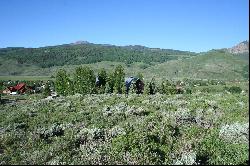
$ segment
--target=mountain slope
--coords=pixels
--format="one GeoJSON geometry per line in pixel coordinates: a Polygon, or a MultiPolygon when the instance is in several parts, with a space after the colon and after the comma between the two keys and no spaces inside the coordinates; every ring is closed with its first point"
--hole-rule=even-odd
{"type": "Polygon", "coordinates": [[[177,60],[166,62],[145,69],[145,73],[152,76],[156,74],[156,77],[174,78],[182,78],[205,79],[221,79],[225,80],[244,79],[249,79],[249,72],[248,65],[249,67],[249,62],[237,56],[232,55],[232,54],[214,51],[210,51],[210,52],[187,59],[177,60]]]}
{"type": "Polygon", "coordinates": [[[152,50],[146,47],[131,46],[127,46],[123,47],[119,46],[95,44],[83,42],[76,42],[75,44],[63,45],[47,47],[37,48],[10,48],[0,49],[0,57],[1,62],[5,61],[10,59],[17,64],[24,65],[33,65],[38,66],[44,68],[55,66],[72,65],[87,64],[99,62],[104,61],[123,62],[127,64],[130,64],[134,62],[143,62],[149,64],[153,62],[165,62],[173,59],[177,59],[177,57],[171,55],[196,55],[195,53],[184,51],[175,50],[167,49],[162,49],[152,50]]]}

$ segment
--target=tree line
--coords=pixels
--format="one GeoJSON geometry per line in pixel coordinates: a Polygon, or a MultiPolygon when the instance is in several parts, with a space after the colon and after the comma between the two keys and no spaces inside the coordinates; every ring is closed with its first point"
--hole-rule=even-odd
{"type": "MultiPolygon", "coordinates": [[[[89,66],[81,66],[76,68],[74,73],[72,77],[63,69],[61,69],[57,72],[55,80],[55,89],[57,93],[64,96],[71,95],[78,93],[83,94],[101,94],[106,93],[125,94],[125,74],[124,69],[121,65],[117,65],[114,70],[108,73],[105,69],[101,69],[96,76],[94,72],[89,66]],[[98,83],[97,81],[98,78],[98,83]]],[[[174,83],[168,80],[164,80],[158,85],[153,77],[146,85],[143,90],[143,94],[156,94],[154,93],[170,94],[183,93],[182,89],[177,89],[175,85],[180,85],[180,82],[174,83]]],[[[143,80],[143,75],[140,73],[136,76],[142,80],[143,80]]],[[[130,89],[130,93],[136,92],[132,86],[130,89]]]]}
{"type": "Polygon", "coordinates": [[[91,68],[87,66],[81,66],[76,68],[72,79],[70,79],[70,77],[66,72],[64,69],[59,70],[56,75],[55,86],[56,91],[60,94],[66,96],[66,95],[70,95],[78,93],[82,94],[109,93],[115,93],[122,94],[124,91],[124,80],[125,75],[124,68],[120,65],[115,68],[114,72],[107,73],[105,69],[101,69],[96,76],[91,68]],[[97,80],[95,79],[98,79],[98,83],[97,85],[97,80]]]}

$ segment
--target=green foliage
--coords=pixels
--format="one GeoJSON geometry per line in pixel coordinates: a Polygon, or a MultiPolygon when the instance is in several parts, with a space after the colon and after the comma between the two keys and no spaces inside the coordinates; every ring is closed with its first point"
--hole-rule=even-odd
{"type": "Polygon", "coordinates": [[[143,74],[140,72],[139,72],[136,77],[143,81],[144,79],[143,74]]]}
{"type": "Polygon", "coordinates": [[[118,65],[115,69],[114,74],[113,72],[114,82],[114,87],[115,93],[122,94],[124,91],[124,85],[125,79],[124,81],[125,77],[124,68],[120,65],[118,65]]]}
{"type": "Polygon", "coordinates": [[[145,90],[145,94],[151,94],[152,95],[156,93],[157,91],[157,86],[155,80],[154,76],[148,84],[146,84],[145,90]]]}
{"type": "Polygon", "coordinates": [[[0,81],[0,91],[4,89],[3,88],[4,81],[0,81]]]}
{"type": "Polygon", "coordinates": [[[150,68],[150,62],[149,64],[143,63],[139,65],[139,68],[144,69],[148,68],[149,66],[150,68]]]}
{"type": "MultiPolygon", "coordinates": [[[[169,165],[188,164],[192,165],[247,164],[249,152],[249,140],[248,95],[222,92],[204,93],[193,91],[192,94],[168,94],[142,95],[132,94],[128,96],[116,94],[88,94],[84,95],[78,94],[58,97],[51,100],[47,100],[40,98],[32,98],[32,95],[23,95],[23,102],[7,103],[0,105],[1,114],[0,119],[0,161],[1,165],[14,164],[54,164],[69,165],[73,164],[90,165],[116,165],[120,164],[135,165],[149,164],[154,165],[169,165]]],[[[208,85],[208,87],[216,85],[208,85]]]]}
{"type": "Polygon", "coordinates": [[[192,89],[189,87],[185,89],[185,93],[188,94],[192,94],[192,89]]]}
{"type": "MultiPolygon", "coordinates": [[[[94,66],[99,62],[104,60],[126,64],[129,68],[118,66],[113,70],[114,63],[109,65],[110,73],[103,69],[97,73],[101,83],[101,88],[96,90],[94,71],[89,67],[77,67],[71,81],[65,70],[59,70],[55,77],[55,89],[61,96],[50,101],[41,98],[42,94],[13,96],[1,96],[10,101],[0,105],[1,114],[0,119],[0,164],[4,165],[13,164],[42,164],[53,165],[58,164],[63,165],[67,164],[96,165],[116,165],[120,164],[137,165],[147,164],[156,165],[160,164],[167,165],[187,164],[194,165],[220,164],[229,165],[248,164],[249,157],[249,105],[248,87],[237,86],[215,79],[220,78],[231,79],[247,77],[247,62],[234,56],[227,54],[223,51],[211,52],[194,57],[173,61],[169,61],[180,57],[173,54],[186,54],[188,58],[190,53],[171,50],[151,49],[139,46],[130,46],[122,47],[84,44],[82,45],[67,45],[34,49],[16,48],[0,49],[1,61],[17,62],[22,67],[33,65],[31,69],[42,70],[46,72],[54,70],[54,66],[90,63],[94,66]],[[123,93],[125,72],[134,73],[141,72],[149,82],[145,82],[146,86],[144,95],[131,94],[126,97],[118,94],[123,93]],[[156,79],[164,78],[177,80],[175,71],[178,71],[178,77],[191,79],[183,79],[185,94],[176,94],[176,82],[167,80],[160,82],[156,79]],[[240,121],[245,127],[233,124],[240,121]],[[132,62],[140,62],[138,66],[132,62]],[[226,94],[225,90],[232,92],[226,94]],[[102,94],[104,92],[114,94],[102,94]],[[17,100],[23,98],[21,102],[17,100]]],[[[40,81],[35,82],[18,80],[10,83],[3,82],[3,87],[14,85],[19,82],[24,82],[30,85],[43,85],[40,81]]],[[[15,75],[20,74],[21,69],[12,70],[8,73],[15,75]]],[[[5,69],[4,65],[10,63],[2,63],[1,72],[5,69]]],[[[108,62],[104,62],[102,67],[107,66],[108,62]]]]}
{"type": "Polygon", "coordinates": [[[46,82],[45,87],[43,91],[43,96],[46,97],[50,95],[50,87],[48,83],[47,84],[46,82]]]}
{"type": "Polygon", "coordinates": [[[233,86],[231,87],[225,87],[224,89],[232,93],[241,93],[242,91],[243,90],[239,87],[237,86],[233,86]]]}
{"type": "Polygon", "coordinates": [[[194,57],[177,60],[165,62],[150,67],[146,69],[147,75],[151,77],[151,73],[160,79],[164,78],[168,79],[173,78],[180,79],[184,78],[195,79],[205,79],[216,80],[216,79],[221,81],[238,79],[242,80],[246,80],[246,78],[248,71],[249,61],[244,60],[237,56],[226,53],[210,52],[205,52],[207,53],[202,53],[194,57]],[[178,74],[175,72],[178,71],[178,74]]]}
{"type": "MultiPolygon", "coordinates": [[[[245,65],[243,68],[242,75],[245,79],[249,79],[249,64],[245,65]]],[[[249,57],[249,56],[248,55],[248,57],[249,57]]]]}
{"type": "Polygon", "coordinates": [[[160,91],[160,93],[165,94],[169,94],[167,95],[172,94],[176,94],[176,90],[175,85],[168,80],[163,80],[161,84],[160,91]]]}
{"type": "Polygon", "coordinates": [[[221,140],[217,134],[219,132],[212,131],[206,135],[204,139],[201,141],[197,147],[198,154],[198,158],[199,158],[202,165],[229,165],[233,164],[236,165],[247,164],[247,160],[249,160],[249,150],[246,144],[237,144],[227,143],[223,140],[221,140]]]}
{"type": "Polygon", "coordinates": [[[71,93],[70,90],[71,92],[71,82],[65,70],[62,69],[58,71],[56,77],[55,84],[55,88],[59,95],[60,94],[64,96],[65,96],[71,93]]]}
{"type": "MultiPolygon", "coordinates": [[[[164,140],[159,137],[156,133],[140,133],[134,132],[114,139],[112,143],[114,153],[116,154],[120,154],[129,153],[136,158],[137,158],[137,164],[163,164],[168,161],[167,155],[168,156],[170,152],[170,146],[168,145],[163,145],[164,140]],[[139,155],[139,153],[141,154],[143,155],[139,155]]],[[[123,160],[122,156],[121,156],[117,159],[119,159],[123,160]]]]}
{"type": "Polygon", "coordinates": [[[201,89],[201,93],[202,92],[208,93],[217,92],[217,89],[215,88],[210,87],[206,86],[207,87],[202,87],[201,89]]]}
{"type": "Polygon", "coordinates": [[[95,88],[95,82],[96,78],[94,74],[93,70],[92,70],[88,67],[79,67],[77,68],[76,68],[74,76],[74,83],[75,93],[85,94],[89,94],[94,92],[95,88]]]}
{"type": "Polygon", "coordinates": [[[3,86],[3,81],[0,81],[0,105],[2,102],[1,98],[2,94],[3,86]]]}
{"type": "Polygon", "coordinates": [[[106,84],[108,80],[107,76],[108,78],[108,76],[106,71],[103,67],[98,73],[97,79],[98,77],[98,82],[96,82],[96,90],[98,94],[102,94],[105,93],[106,85],[106,84]]]}
{"type": "Polygon", "coordinates": [[[108,74],[107,81],[105,88],[105,93],[113,93],[114,91],[115,82],[115,78],[114,73],[112,73],[112,72],[108,74]]]}
{"type": "MultiPolygon", "coordinates": [[[[164,62],[173,59],[177,58],[168,55],[176,55],[180,54],[189,55],[195,55],[195,53],[183,51],[167,49],[159,49],[156,51],[151,50],[150,48],[145,47],[127,46],[129,47],[112,46],[108,46],[96,44],[82,44],[80,45],[66,45],[56,46],[37,48],[10,48],[0,49],[0,54],[2,58],[14,60],[19,64],[26,64],[35,65],[40,67],[45,68],[56,66],[60,66],[72,64],[76,65],[83,64],[87,64],[94,63],[102,61],[123,62],[129,64],[136,62],[143,62],[148,64],[152,62],[164,62]]],[[[16,72],[12,74],[19,74],[16,72]]]]}
{"type": "MultiPolygon", "coordinates": [[[[95,71],[102,67],[109,68],[115,63],[124,65],[129,64],[129,67],[125,67],[126,75],[134,75],[139,72],[144,73],[145,79],[154,77],[155,75],[157,80],[163,78],[169,79],[175,78],[180,79],[184,78],[201,79],[215,79],[232,80],[236,79],[241,80],[247,80],[249,75],[249,69],[248,71],[249,61],[245,58],[241,58],[241,56],[229,54],[225,52],[218,52],[214,51],[198,54],[162,49],[149,49],[151,48],[133,46],[125,47],[108,46],[91,44],[83,44],[79,45],[64,45],[52,47],[46,47],[34,49],[16,48],[0,49],[0,61],[3,62],[0,69],[0,75],[6,75],[13,79],[21,75],[23,76],[32,75],[47,76],[56,75],[55,71],[63,66],[69,74],[79,65],[93,66],[95,71]],[[16,77],[10,77],[14,73],[16,77]]],[[[244,57],[250,57],[245,55],[244,55],[244,57]]]]}
{"type": "Polygon", "coordinates": [[[103,67],[98,74],[98,77],[100,86],[105,86],[107,81],[107,74],[105,69],[103,67]]]}

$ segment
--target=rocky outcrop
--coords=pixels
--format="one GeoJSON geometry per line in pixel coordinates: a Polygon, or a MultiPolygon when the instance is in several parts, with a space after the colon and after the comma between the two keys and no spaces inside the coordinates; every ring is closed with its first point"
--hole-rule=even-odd
{"type": "Polygon", "coordinates": [[[249,53],[249,41],[247,40],[245,41],[244,41],[233,47],[228,49],[229,52],[234,54],[249,53]]]}

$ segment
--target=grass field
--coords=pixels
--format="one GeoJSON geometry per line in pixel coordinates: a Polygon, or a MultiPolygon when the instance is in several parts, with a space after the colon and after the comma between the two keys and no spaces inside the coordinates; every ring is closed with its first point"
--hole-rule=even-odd
{"type": "Polygon", "coordinates": [[[0,76],[0,80],[5,80],[3,81],[10,80],[28,80],[26,81],[35,80],[52,80],[54,79],[49,76],[0,76]]]}
{"type": "MultiPolygon", "coordinates": [[[[195,91],[191,94],[183,94],[165,95],[161,94],[151,95],[142,95],[130,94],[129,96],[112,94],[86,95],[85,96],[78,94],[65,97],[62,96],[52,100],[44,99],[37,97],[24,96],[28,101],[21,100],[13,103],[0,105],[0,165],[11,164],[100,164],[161,164],[210,165],[247,164],[249,160],[249,97],[247,93],[234,94],[223,91],[220,87],[213,86],[214,91],[207,92],[195,91]]],[[[19,95],[15,99],[21,99],[19,95]]]]}

